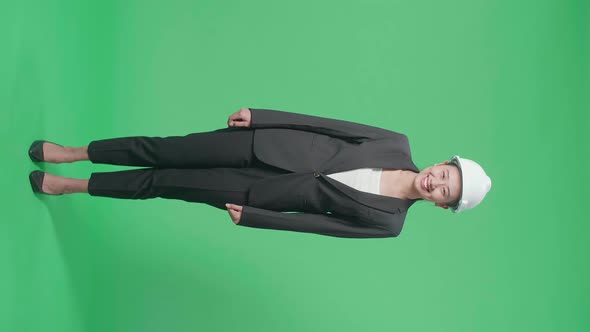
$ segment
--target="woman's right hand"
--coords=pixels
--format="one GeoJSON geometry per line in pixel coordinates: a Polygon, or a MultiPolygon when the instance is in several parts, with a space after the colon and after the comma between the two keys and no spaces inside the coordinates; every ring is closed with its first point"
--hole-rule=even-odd
{"type": "Polygon", "coordinates": [[[228,123],[227,123],[229,127],[250,127],[251,121],[251,111],[247,108],[240,108],[238,111],[230,115],[228,119],[228,123]]]}

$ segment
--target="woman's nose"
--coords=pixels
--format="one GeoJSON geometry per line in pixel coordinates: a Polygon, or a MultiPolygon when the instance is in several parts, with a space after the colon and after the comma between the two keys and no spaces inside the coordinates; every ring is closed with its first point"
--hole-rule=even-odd
{"type": "Polygon", "coordinates": [[[437,177],[433,177],[433,179],[431,181],[431,185],[434,189],[435,188],[440,185],[444,183],[444,182],[441,178],[437,177]]]}

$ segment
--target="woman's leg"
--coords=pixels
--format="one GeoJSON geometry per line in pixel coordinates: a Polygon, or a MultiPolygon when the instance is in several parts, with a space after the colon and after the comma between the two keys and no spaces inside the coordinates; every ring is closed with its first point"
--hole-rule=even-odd
{"type": "Polygon", "coordinates": [[[285,174],[285,171],[269,168],[222,168],[200,169],[167,169],[148,168],[109,172],[93,172],[88,182],[87,190],[90,195],[124,199],[148,199],[157,197],[203,203],[225,210],[225,203],[231,203],[241,205],[247,204],[249,187],[257,181],[266,177],[285,174]]]}
{"type": "Polygon", "coordinates": [[[44,179],[43,177],[42,191],[49,194],[57,194],[64,193],[62,194],[79,193],[88,193],[88,179],[81,179],[69,178],[55,175],[45,172],[44,179]]]}
{"type": "Polygon", "coordinates": [[[42,190],[47,193],[54,194],[87,193],[93,196],[99,196],[123,199],[148,199],[157,197],[203,203],[225,210],[225,203],[246,205],[248,201],[248,194],[250,186],[257,181],[266,177],[286,174],[286,171],[261,164],[257,164],[258,167],[246,168],[179,169],[168,169],[148,168],[109,172],[92,172],[90,179],[80,179],[68,178],[45,173],[42,190]]]}
{"type": "Polygon", "coordinates": [[[188,168],[247,167],[251,164],[253,157],[252,147],[254,130],[247,128],[231,127],[208,132],[193,133],[183,136],[153,137],[143,136],[134,136],[91,141],[87,148],[88,159],[94,163],[134,166],[143,166],[161,168],[188,168]]]}
{"type": "Polygon", "coordinates": [[[68,163],[87,160],[96,163],[132,166],[140,166],[166,168],[200,168],[223,167],[247,167],[250,163],[252,155],[253,130],[248,128],[230,127],[208,132],[193,133],[182,136],[153,137],[147,136],[132,136],[91,141],[87,146],[76,147],[62,146],[47,142],[43,144],[44,160],[53,163],[68,163]]]}
{"type": "Polygon", "coordinates": [[[87,146],[77,147],[62,146],[49,142],[43,143],[43,152],[44,160],[47,162],[59,164],[62,163],[69,163],[79,161],[88,160],[87,146]]]}

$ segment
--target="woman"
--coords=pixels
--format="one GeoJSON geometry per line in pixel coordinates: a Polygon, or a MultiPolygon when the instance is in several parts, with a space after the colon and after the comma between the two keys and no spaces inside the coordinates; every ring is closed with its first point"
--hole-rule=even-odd
{"type": "Polygon", "coordinates": [[[47,194],[86,193],[95,196],[130,199],[167,198],[204,203],[228,211],[233,222],[241,226],[312,233],[330,236],[353,238],[378,238],[399,236],[407,211],[417,199],[431,201],[437,206],[457,212],[476,207],[491,188],[491,180],[477,163],[458,156],[420,171],[412,161],[408,140],[405,135],[385,129],[347,121],[266,109],[242,108],[228,118],[228,128],[183,136],[155,137],[138,136],[97,140],[84,147],[67,147],[41,140],[33,142],[29,150],[31,160],[58,163],[88,160],[94,163],[151,167],[114,172],[92,173],[89,179],[64,178],[39,171],[32,171],[29,177],[34,191],[47,194]]]}

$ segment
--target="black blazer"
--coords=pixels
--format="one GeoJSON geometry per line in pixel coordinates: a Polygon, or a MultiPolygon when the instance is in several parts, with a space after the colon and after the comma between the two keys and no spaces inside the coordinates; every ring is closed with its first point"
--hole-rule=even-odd
{"type": "Polygon", "coordinates": [[[253,151],[256,157],[265,163],[293,172],[263,179],[255,183],[249,188],[248,205],[244,205],[239,225],[250,227],[313,233],[329,236],[352,238],[373,238],[396,237],[401,233],[407,211],[416,200],[406,200],[360,191],[331,178],[327,174],[367,167],[410,170],[420,172],[412,161],[408,139],[405,135],[380,128],[347,121],[274,110],[251,108],[251,127],[254,131],[253,151]],[[290,213],[298,210],[302,213],[290,213]]]}

